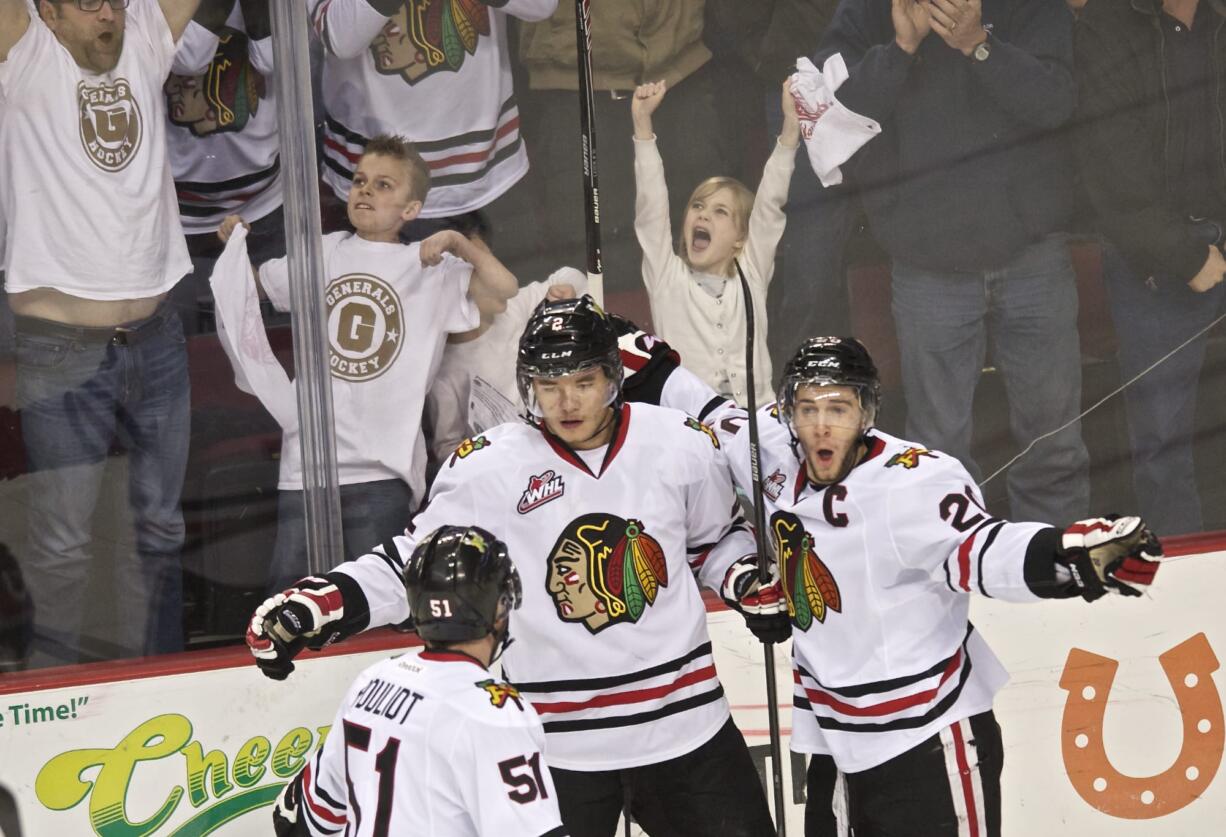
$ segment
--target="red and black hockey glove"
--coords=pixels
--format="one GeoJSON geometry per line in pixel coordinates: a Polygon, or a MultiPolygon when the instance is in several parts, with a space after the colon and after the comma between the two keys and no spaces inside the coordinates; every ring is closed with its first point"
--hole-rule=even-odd
{"type": "Polygon", "coordinates": [[[1140,587],[1146,587],[1152,583],[1163,556],[1160,542],[1139,517],[1109,517],[1077,521],[1065,530],[1056,558],[1057,563],[1067,568],[1072,581],[1084,599],[1094,601],[1109,592],[1130,596],[1141,596],[1140,587]]]}
{"type": "Polygon", "coordinates": [[[773,578],[766,586],[760,583],[757,555],[748,555],[735,562],[727,571],[721,590],[722,597],[729,606],[742,614],[749,629],[761,642],[771,644],[784,642],[791,637],[791,624],[779,579],[773,578]]]}
{"type": "Polygon", "coordinates": [[[294,586],[265,600],[256,610],[251,619],[246,634],[246,642],[258,665],[265,675],[276,680],[284,680],[294,669],[293,658],[306,646],[317,650],[343,637],[341,626],[345,611],[343,597],[337,586],[327,578],[307,577],[296,582],[294,586]]]}

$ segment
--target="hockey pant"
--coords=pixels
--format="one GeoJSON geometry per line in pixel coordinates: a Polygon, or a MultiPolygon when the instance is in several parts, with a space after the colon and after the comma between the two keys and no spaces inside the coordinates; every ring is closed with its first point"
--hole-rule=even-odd
{"type": "Polygon", "coordinates": [[[856,773],[839,773],[830,756],[812,756],[808,770],[804,837],[999,837],[1001,815],[1000,786],[1003,752],[1000,729],[991,711],[954,723],[908,751],[876,767],[856,773]]]}
{"type": "Polygon", "coordinates": [[[687,754],[660,763],[622,770],[590,772],[551,768],[562,818],[570,837],[614,837],[623,804],[628,802],[634,821],[651,837],[693,837],[697,835],[719,835],[723,837],[772,837],[775,833],[762,783],[740,731],[730,719],[709,741],[687,754]]]}

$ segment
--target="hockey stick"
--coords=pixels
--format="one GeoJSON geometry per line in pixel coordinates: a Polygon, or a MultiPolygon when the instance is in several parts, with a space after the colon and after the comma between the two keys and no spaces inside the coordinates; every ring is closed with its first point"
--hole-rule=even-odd
{"type": "MultiPolygon", "coordinates": [[[[757,551],[759,555],[759,584],[766,585],[769,579],[768,558],[765,541],[765,510],[761,480],[761,468],[754,369],[755,318],[750,287],[738,260],[733,259],[741,285],[746,313],[746,372],[750,465],[753,490],[754,524],[757,551]]],[[[782,770],[781,737],[773,649],[772,645],[764,643],[770,748],[777,837],[786,837],[786,818],[782,770]]]]}
{"type": "Polygon", "coordinates": [[[604,307],[603,274],[600,234],[600,218],[595,115],[591,61],[591,34],[589,0],[575,0],[575,7],[579,87],[581,152],[585,209],[587,254],[586,269],[589,292],[600,307],[604,307]]]}

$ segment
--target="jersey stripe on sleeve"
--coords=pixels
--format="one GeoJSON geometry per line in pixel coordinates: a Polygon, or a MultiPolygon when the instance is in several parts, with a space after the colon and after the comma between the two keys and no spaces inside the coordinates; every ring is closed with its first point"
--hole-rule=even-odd
{"type": "Polygon", "coordinates": [[[304,768],[303,779],[303,803],[301,809],[307,817],[313,832],[321,834],[338,834],[346,824],[347,816],[345,806],[337,805],[330,795],[316,784],[314,767],[315,759],[311,759],[304,768]]]}

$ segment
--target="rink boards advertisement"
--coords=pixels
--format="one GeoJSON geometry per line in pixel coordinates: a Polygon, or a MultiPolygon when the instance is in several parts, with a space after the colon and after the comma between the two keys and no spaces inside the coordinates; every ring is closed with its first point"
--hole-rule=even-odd
{"type": "MultiPolygon", "coordinates": [[[[1010,672],[1012,680],[995,702],[1006,750],[1002,785],[1004,834],[1153,835],[1172,837],[1220,833],[1226,808],[1226,779],[1220,776],[1223,756],[1222,655],[1226,654],[1226,619],[1221,614],[1220,591],[1226,588],[1226,553],[1168,559],[1151,594],[1137,601],[1114,597],[1089,605],[1076,600],[1015,606],[978,598],[972,609],[972,619],[1010,672]]],[[[236,654],[213,670],[23,692],[0,693],[0,786],[15,797],[24,836],[53,834],[134,837],[145,835],[270,835],[272,804],[281,788],[323,740],[345,687],[361,669],[396,650],[381,650],[304,659],[287,682],[268,681],[236,654]]],[[[765,777],[770,775],[763,654],[734,613],[716,610],[709,617],[717,664],[729,701],[765,777]]],[[[804,761],[785,757],[789,834],[803,835],[804,761]]],[[[785,746],[790,723],[791,680],[786,646],[775,651],[785,746]]]]}

